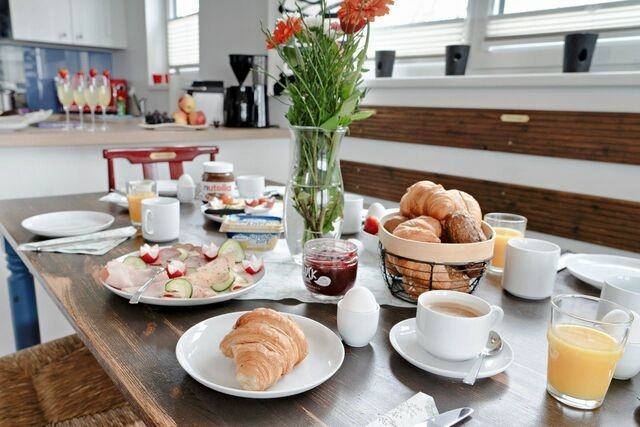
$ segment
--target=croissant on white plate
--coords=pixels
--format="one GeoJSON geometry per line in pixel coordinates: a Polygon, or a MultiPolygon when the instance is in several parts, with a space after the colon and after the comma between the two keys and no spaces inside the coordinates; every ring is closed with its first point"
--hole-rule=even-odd
{"type": "Polygon", "coordinates": [[[307,340],[299,326],[287,316],[267,308],[258,308],[244,314],[238,318],[232,330],[223,339],[220,344],[220,350],[226,357],[233,358],[236,364],[236,378],[244,390],[260,391],[268,389],[306,357],[309,351],[307,340]]]}

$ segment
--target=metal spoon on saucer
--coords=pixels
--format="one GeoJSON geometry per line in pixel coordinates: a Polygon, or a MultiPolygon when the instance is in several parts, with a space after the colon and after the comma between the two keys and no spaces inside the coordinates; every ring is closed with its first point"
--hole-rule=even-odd
{"type": "Polygon", "coordinates": [[[484,349],[472,367],[467,375],[463,378],[463,383],[473,385],[476,380],[485,357],[494,355],[500,352],[503,346],[503,342],[499,334],[494,331],[490,331],[487,343],[484,349]]]}

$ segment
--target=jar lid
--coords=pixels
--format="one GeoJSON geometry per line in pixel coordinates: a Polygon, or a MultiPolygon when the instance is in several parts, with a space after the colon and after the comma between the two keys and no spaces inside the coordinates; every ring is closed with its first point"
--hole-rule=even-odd
{"type": "Polygon", "coordinates": [[[204,162],[203,164],[205,172],[210,173],[229,173],[233,172],[233,164],[228,162],[211,161],[209,162],[204,162]]]}

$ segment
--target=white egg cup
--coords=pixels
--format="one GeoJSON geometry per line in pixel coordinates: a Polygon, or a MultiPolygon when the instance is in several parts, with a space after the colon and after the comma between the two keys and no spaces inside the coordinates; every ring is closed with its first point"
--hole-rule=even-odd
{"type": "Polygon", "coordinates": [[[377,330],[379,319],[380,306],[377,304],[375,309],[367,312],[361,312],[349,310],[344,307],[342,300],[338,302],[337,319],[338,330],[344,342],[351,347],[363,347],[369,344],[375,335],[377,330]]]}
{"type": "Polygon", "coordinates": [[[628,342],[625,347],[622,358],[617,362],[613,378],[620,380],[627,380],[636,376],[640,371],[640,343],[628,342]]]}

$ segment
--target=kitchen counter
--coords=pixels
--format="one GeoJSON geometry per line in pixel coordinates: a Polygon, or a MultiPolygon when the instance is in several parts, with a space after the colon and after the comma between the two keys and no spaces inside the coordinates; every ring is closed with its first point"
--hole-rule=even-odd
{"type": "Polygon", "coordinates": [[[288,138],[288,130],[281,128],[267,128],[263,129],[247,128],[213,128],[202,130],[177,129],[173,130],[165,129],[148,130],[137,126],[141,119],[124,119],[116,121],[108,121],[108,131],[99,130],[101,123],[100,118],[96,117],[96,124],[98,128],[97,132],[79,131],[72,130],[67,133],[58,128],[42,128],[30,127],[26,129],[15,131],[0,132],[0,148],[9,147],[13,148],[26,147],[65,146],[102,146],[107,147],[133,145],[139,146],[151,144],[213,142],[219,141],[288,138]]]}

